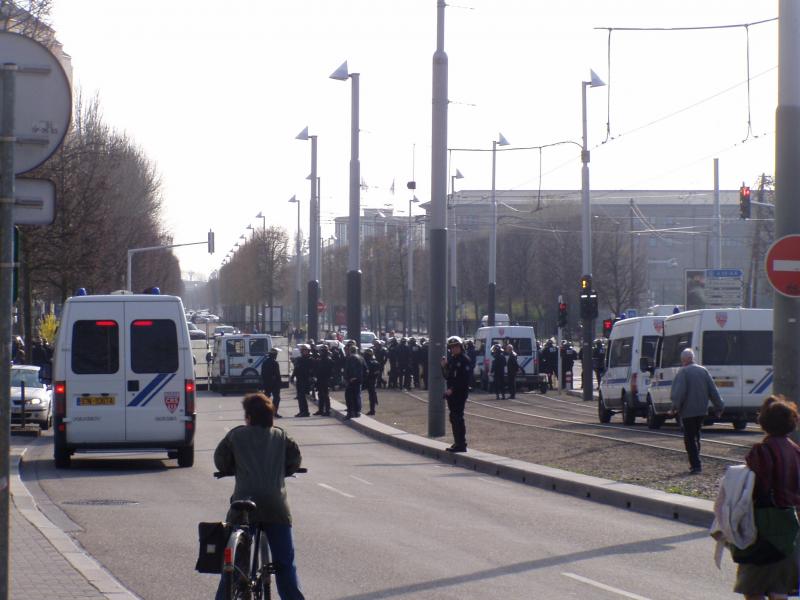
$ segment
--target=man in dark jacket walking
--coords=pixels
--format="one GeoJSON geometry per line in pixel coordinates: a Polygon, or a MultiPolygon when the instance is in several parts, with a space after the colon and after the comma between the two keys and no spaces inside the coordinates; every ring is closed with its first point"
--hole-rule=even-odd
{"type": "Polygon", "coordinates": [[[681,360],[682,366],[672,383],[671,390],[672,413],[680,416],[683,429],[685,445],[689,459],[691,474],[701,473],[702,469],[700,458],[700,435],[703,422],[708,415],[708,405],[709,399],[714,406],[716,416],[721,416],[724,406],[722,399],[711,376],[705,368],[694,363],[694,353],[691,348],[685,348],[681,354],[681,360]]]}
{"type": "Polygon", "coordinates": [[[358,353],[358,347],[354,344],[348,347],[349,354],[346,359],[344,372],[345,384],[345,397],[347,409],[346,419],[356,418],[361,416],[361,388],[364,381],[366,366],[363,359],[358,353]]]}
{"type": "Polygon", "coordinates": [[[275,413],[275,418],[282,418],[278,412],[280,401],[280,395],[282,380],[279,365],[277,362],[278,348],[271,348],[266,359],[262,364],[261,371],[262,388],[267,396],[271,398],[275,413]]]}

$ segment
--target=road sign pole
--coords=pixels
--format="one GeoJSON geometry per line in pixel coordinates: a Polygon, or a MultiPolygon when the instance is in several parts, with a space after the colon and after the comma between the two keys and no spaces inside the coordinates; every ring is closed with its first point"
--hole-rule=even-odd
{"type": "MultiPolygon", "coordinates": [[[[775,238],[779,239],[787,235],[800,233],[800,204],[796,200],[800,195],[800,174],[797,170],[800,155],[796,143],[800,136],[800,4],[793,0],[779,0],[779,65],[778,104],[776,112],[776,127],[775,238]]],[[[773,317],[773,337],[774,393],[785,395],[796,403],[800,400],[800,371],[797,367],[800,357],[800,298],[775,293],[773,317]]]]}
{"type": "Polygon", "coordinates": [[[2,65],[2,103],[0,119],[0,281],[0,374],[0,533],[0,586],[0,600],[8,600],[9,589],[10,475],[10,367],[11,361],[9,340],[12,334],[12,296],[13,260],[13,218],[12,213],[15,194],[14,184],[15,176],[14,166],[15,128],[15,89],[17,65],[7,63],[2,65]]]}

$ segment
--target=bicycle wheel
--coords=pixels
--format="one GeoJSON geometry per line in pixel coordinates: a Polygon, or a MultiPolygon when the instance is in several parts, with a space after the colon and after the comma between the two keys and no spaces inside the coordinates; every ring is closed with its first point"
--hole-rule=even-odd
{"type": "Polygon", "coordinates": [[[250,539],[245,535],[241,535],[238,540],[234,552],[234,569],[231,573],[227,573],[223,575],[225,596],[225,600],[252,600],[251,586],[249,573],[250,563],[250,539]]]}
{"type": "Polygon", "coordinates": [[[255,586],[253,600],[271,600],[271,574],[273,571],[270,561],[269,549],[266,535],[262,530],[257,534],[258,546],[259,550],[258,555],[260,559],[260,565],[254,564],[255,571],[258,575],[255,586]]]}

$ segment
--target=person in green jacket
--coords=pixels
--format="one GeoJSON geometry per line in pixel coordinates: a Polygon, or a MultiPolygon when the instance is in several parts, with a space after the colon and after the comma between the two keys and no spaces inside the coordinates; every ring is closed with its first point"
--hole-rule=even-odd
{"type": "MultiPolygon", "coordinates": [[[[270,399],[261,393],[253,393],[245,396],[242,402],[245,420],[245,425],[234,428],[220,441],[214,453],[214,464],[221,473],[235,476],[235,485],[231,501],[249,499],[256,503],[256,510],[251,514],[250,523],[259,525],[266,534],[276,571],[276,580],[278,592],[282,600],[303,600],[294,560],[294,549],[291,530],[291,517],[284,478],[294,473],[301,467],[302,459],[299,447],[283,429],[273,426],[274,407],[270,399]]],[[[223,586],[221,581],[216,598],[222,598],[223,586]]],[[[229,514],[226,520],[230,521],[234,515],[229,514]]]]}

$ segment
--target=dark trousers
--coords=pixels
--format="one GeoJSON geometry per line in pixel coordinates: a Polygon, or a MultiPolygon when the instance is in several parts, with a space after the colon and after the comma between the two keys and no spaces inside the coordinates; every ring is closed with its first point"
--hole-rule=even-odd
{"type": "Polygon", "coordinates": [[[300,414],[308,414],[309,412],[308,404],[306,395],[309,394],[310,386],[308,381],[302,381],[298,379],[296,382],[296,388],[298,400],[299,410],[300,414]]]}
{"type": "Polygon", "coordinates": [[[509,374],[506,383],[507,390],[511,399],[515,398],[516,392],[516,374],[513,375],[509,374]]]}
{"type": "MultiPolygon", "coordinates": [[[[300,590],[295,564],[295,558],[291,526],[278,524],[265,524],[262,531],[266,534],[271,556],[271,560],[275,568],[275,577],[279,596],[283,600],[304,600],[304,596],[300,590]]],[[[224,579],[226,575],[222,575],[216,596],[216,600],[222,600],[224,596],[224,579]]]]}
{"type": "Polygon", "coordinates": [[[454,391],[451,395],[446,397],[449,411],[449,418],[453,434],[454,442],[454,446],[459,447],[466,448],[466,429],[464,417],[464,411],[468,395],[466,392],[460,393],[454,391]]]}
{"type": "Polygon", "coordinates": [[[330,411],[330,404],[329,387],[327,383],[323,383],[317,382],[318,400],[318,407],[319,411],[323,414],[328,414],[330,411]]]}
{"type": "Polygon", "coordinates": [[[700,435],[703,422],[705,418],[704,416],[698,416],[694,417],[682,417],[681,421],[683,429],[685,447],[688,454],[689,462],[692,469],[701,468],[700,453],[701,442],[700,441],[700,435]]]}
{"type": "Polygon", "coordinates": [[[396,364],[391,364],[390,362],[390,367],[388,381],[388,388],[396,388],[398,383],[398,368],[396,364]]]}
{"type": "Polygon", "coordinates": [[[347,414],[350,416],[355,416],[361,414],[361,384],[358,382],[351,382],[346,385],[345,392],[345,398],[347,410],[347,414]]]}
{"type": "Polygon", "coordinates": [[[499,375],[495,374],[494,379],[494,388],[497,400],[501,397],[505,398],[505,378],[503,375],[499,375]]]}
{"type": "Polygon", "coordinates": [[[376,390],[376,386],[373,382],[372,384],[367,384],[367,388],[370,410],[370,412],[374,412],[376,407],[378,403],[378,399],[376,390]]]}
{"type": "Polygon", "coordinates": [[[278,414],[279,407],[280,401],[280,389],[279,384],[275,388],[271,388],[265,389],[265,393],[271,398],[275,411],[274,409],[275,414],[278,414]]]}

